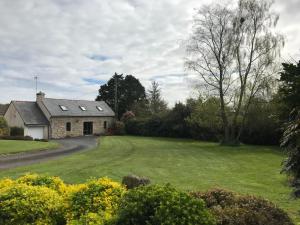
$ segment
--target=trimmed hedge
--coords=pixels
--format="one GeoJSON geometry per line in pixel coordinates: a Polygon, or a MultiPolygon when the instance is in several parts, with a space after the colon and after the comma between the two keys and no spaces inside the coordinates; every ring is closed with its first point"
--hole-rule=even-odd
{"type": "Polygon", "coordinates": [[[19,140],[32,141],[33,139],[32,137],[28,136],[0,136],[0,140],[19,140]]]}

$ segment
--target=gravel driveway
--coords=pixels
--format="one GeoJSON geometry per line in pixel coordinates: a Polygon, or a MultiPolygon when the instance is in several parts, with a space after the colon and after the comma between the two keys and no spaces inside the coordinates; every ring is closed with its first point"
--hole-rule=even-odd
{"type": "Polygon", "coordinates": [[[0,169],[7,169],[27,165],[53,159],[80,151],[88,150],[93,148],[93,147],[97,146],[97,137],[91,136],[83,136],[85,137],[68,138],[64,139],[60,139],[54,140],[62,145],[57,149],[51,149],[47,150],[39,151],[26,152],[22,153],[0,156],[0,169]]]}

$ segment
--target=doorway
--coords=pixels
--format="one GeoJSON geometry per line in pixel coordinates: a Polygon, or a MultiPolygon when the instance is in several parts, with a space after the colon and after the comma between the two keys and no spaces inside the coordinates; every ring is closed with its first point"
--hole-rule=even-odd
{"type": "Polygon", "coordinates": [[[86,135],[92,135],[93,133],[93,122],[84,122],[83,125],[83,134],[86,135]]]}

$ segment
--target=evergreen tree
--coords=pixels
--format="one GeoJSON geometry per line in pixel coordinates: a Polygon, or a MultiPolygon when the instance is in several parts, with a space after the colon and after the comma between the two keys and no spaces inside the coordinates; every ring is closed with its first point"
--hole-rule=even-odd
{"type": "Polygon", "coordinates": [[[113,109],[114,109],[117,116],[119,118],[127,111],[131,110],[134,105],[141,101],[144,101],[146,97],[145,89],[142,85],[138,79],[131,75],[126,75],[124,78],[123,74],[119,74],[115,73],[111,79],[105,84],[100,86],[99,93],[100,94],[96,97],[96,101],[104,101],[113,109]]]}
{"type": "Polygon", "coordinates": [[[149,105],[149,109],[152,115],[158,114],[161,113],[166,112],[167,108],[167,103],[162,99],[161,94],[161,90],[158,82],[153,81],[152,84],[151,88],[148,91],[147,97],[148,99],[149,105]]]}

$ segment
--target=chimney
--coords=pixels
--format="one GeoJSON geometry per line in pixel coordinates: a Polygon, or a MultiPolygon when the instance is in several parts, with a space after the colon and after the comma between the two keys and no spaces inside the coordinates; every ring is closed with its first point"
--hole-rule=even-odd
{"type": "Polygon", "coordinates": [[[40,93],[39,91],[36,95],[36,102],[42,102],[43,101],[45,97],[45,93],[44,93],[40,91],[40,93]]]}

